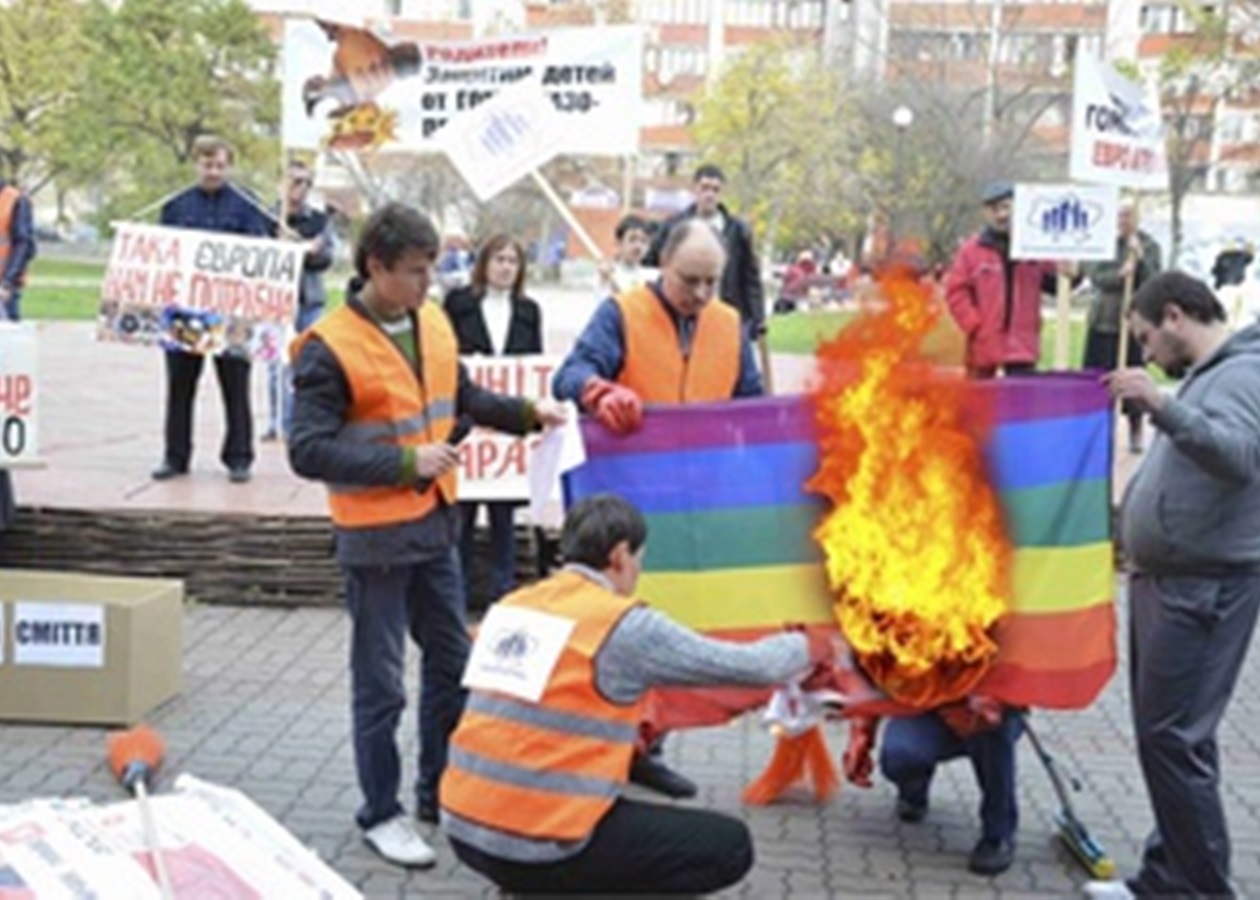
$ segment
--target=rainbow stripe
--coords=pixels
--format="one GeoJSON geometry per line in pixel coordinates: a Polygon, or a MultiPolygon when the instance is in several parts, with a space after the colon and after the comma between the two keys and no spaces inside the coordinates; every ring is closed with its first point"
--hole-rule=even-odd
{"type": "MultiPolygon", "coordinates": [[[[818,467],[812,413],[801,396],[729,403],[651,409],[640,433],[618,439],[590,421],[584,425],[589,461],[566,478],[569,499],[605,491],[617,492],[636,504],[647,516],[650,533],[640,593],[677,620],[704,632],[734,637],[753,636],[791,623],[834,625],[820,552],[811,535],[824,506],[802,487],[818,467]]],[[[978,383],[996,417],[986,456],[1007,517],[1008,533],[1015,549],[1013,609],[1000,627],[1001,652],[982,689],[1012,704],[1078,709],[1089,704],[1105,684],[1115,667],[1114,575],[1110,523],[1112,410],[1107,396],[1093,377],[1066,374],[978,383]]]]}

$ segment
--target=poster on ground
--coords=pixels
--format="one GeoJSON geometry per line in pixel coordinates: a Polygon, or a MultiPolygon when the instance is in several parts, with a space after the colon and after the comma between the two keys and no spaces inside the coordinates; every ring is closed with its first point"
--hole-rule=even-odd
{"type": "Polygon", "coordinates": [[[619,156],[637,151],[641,115],[643,34],[637,25],[559,30],[458,41],[396,39],[342,22],[290,18],[286,25],[283,49],[283,93],[282,138],[290,148],[351,150],[440,150],[436,138],[447,123],[514,86],[532,85],[559,115],[567,130],[566,153],[619,156]]]}
{"type": "Polygon", "coordinates": [[[148,345],[195,354],[226,354],[268,362],[281,354],[296,313],[303,257],[302,243],[134,223],[118,223],[102,285],[97,334],[99,340],[148,345]]]}
{"type": "Polygon", "coordinates": [[[38,463],[39,441],[39,382],[36,362],[37,336],[35,324],[0,321],[0,470],[38,463]]]}
{"type": "Polygon", "coordinates": [[[1011,258],[1035,260],[1110,260],[1115,256],[1118,226],[1119,191],[1116,187],[1101,185],[1046,184],[1016,184],[1013,201],[1011,258]]]}
{"type": "MultiPolygon", "coordinates": [[[[530,500],[529,458],[541,435],[536,433],[522,437],[514,437],[477,427],[460,446],[459,495],[460,500],[530,500]]],[[[503,394],[537,400],[549,397],[552,376],[563,360],[558,356],[526,355],[501,357],[469,356],[461,358],[471,379],[481,387],[503,394]]]]}
{"type": "Polygon", "coordinates": [[[1070,177],[1079,181],[1140,189],[1168,189],[1168,172],[1162,116],[1158,97],[1154,90],[1128,78],[1106,62],[1081,55],[1076,58],[1071,136],[1070,177]]]}

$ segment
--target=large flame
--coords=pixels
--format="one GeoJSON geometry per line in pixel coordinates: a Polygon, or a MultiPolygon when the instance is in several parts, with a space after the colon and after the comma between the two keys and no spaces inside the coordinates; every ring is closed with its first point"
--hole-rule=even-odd
{"type": "Polygon", "coordinates": [[[820,445],[820,468],[808,485],[834,504],[814,534],[825,552],[836,617],[865,672],[896,700],[921,709],[964,697],[984,675],[996,652],[992,629],[1009,605],[1011,556],[998,499],[988,479],[981,450],[990,420],[960,376],[946,373],[922,357],[919,348],[939,317],[939,303],[908,274],[893,272],[881,280],[882,308],[864,313],[819,350],[819,381],[813,395],[820,445]]]}

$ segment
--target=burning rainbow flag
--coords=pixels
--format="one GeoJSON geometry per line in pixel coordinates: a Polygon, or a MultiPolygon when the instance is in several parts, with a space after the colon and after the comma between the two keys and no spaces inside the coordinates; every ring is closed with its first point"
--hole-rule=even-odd
{"type": "MultiPolygon", "coordinates": [[[[823,555],[813,535],[828,505],[804,487],[820,468],[813,411],[804,396],[651,409],[639,434],[617,439],[593,422],[583,423],[589,461],[566,477],[570,501],[599,492],[616,492],[637,505],[648,519],[649,537],[639,595],[678,621],[712,635],[747,640],[794,623],[834,626],[833,597],[827,583],[823,555]]],[[[1013,554],[1011,610],[997,626],[999,653],[977,690],[1011,704],[1068,709],[1086,707],[1104,687],[1115,667],[1114,575],[1110,523],[1112,413],[1106,392],[1089,376],[1051,375],[973,384],[970,389],[984,392],[995,421],[983,454],[1000,501],[1013,554]]],[[[663,692],[656,718],[663,729],[715,723],[765,701],[766,690],[725,689],[663,692]]]]}

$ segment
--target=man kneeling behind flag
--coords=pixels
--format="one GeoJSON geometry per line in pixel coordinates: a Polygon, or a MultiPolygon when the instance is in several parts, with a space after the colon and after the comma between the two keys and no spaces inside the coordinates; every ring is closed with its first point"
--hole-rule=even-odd
{"type": "Polygon", "coordinates": [[[634,599],[647,535],[646,521],[633,505],[611,494],[587,497],[569,511],[561,538],[566,567],[549,579],[509,595],[492,609],[480,628],[464,680],[471,694],[452,740],[449,763],[440,788],[441,823],[459,859],[506,891],[525,893],[580,891],[591,893],[710,893],[739,882],[752,866],[751,835],[742,821],[711,811],[651,804],[621,797],[633,755],[646,691],[659,685],[776,685],[803,680],[806,690],[833,685],[835,650],[828,636],[791,630],[745,644],[705,638],[634,599]]]}

